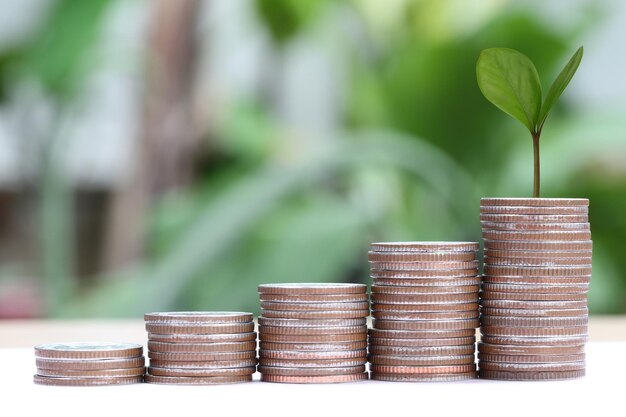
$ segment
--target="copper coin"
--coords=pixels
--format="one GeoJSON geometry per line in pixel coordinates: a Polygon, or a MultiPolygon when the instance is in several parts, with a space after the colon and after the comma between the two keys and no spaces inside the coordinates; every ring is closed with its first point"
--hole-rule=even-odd
{"type": "Polygon", "coordinates": [[[585,369],[585,361],[554,363],[513,363],[480,361],[480,369],[496,371],[523,372],[546,372],[573,371],[585,369]]]}
{"type": "Polygon", "coordinates": [[[476,293],[479,289],[479,285],[449,286],[420,286],[416,287],[396,286],[392,286],[372,285],[371,290],[372,294],[413,294],[417,295],[422,294],[465,294],[476,293]]]}
{"type": "Polygon", "coordinates": [[[360,374],[366,371],[366,365],[357,365],[359,366],[341,367],[317,368],[289,368],[266,366],[259,366],[258,371],[263,374],[270,375],[297,376],[303,377],[304,376],[320,376],[341,375],[360,374]]]}
{"type": "Polygon", "coordinates": [[[376,269],[371,269],[370,274],[371,278],[411,279],[417,280],[421,281],[428,278],[439,280],[447,279],[451,280],[463,278],[473,278],[477,276],[477,267],[475,266],[465,269],[453,269],[431,270],[427,269],[417,270],[399,271],[376,269]]]}
{"type": "Polygon", "coordinates": [[[455,311],[449,312],[445,311],[437,312],[400,312],[378,311],[373,311],[371,316],[375,319],[386,320],[432,320],[451,319],[455,320],[460,319],[470,319],[477,318],[479,314],[478,310],[471,310],[469,311],[455,311]]]}
{"type": "Polygon", "coordinates": [[[483,343],[497,345],[537,346],[557,346],[562,347],[584,345],[588,340],[588,336],[555,337],[557,336],[549,337],[523,337],[501,336],[492,336],[483,334],[480,339],[483,343]]]}
{"type": "Polygon", "coordinates": [[[182,312],[162,312],[146,313],[144,316],[144,320],[148,322],[169,323],[169,322],[180,323],[246,323],[252,321],[254,317],[252,313],[242,312],[201,311],[184,311],[182,312]]]}
{"type": "Polygon", "coordinates": [[[438,252],[442,251],[457,252],[466,252],[477,251],[479,248],[479,243],[475,242],[376,242],[371,244],[371,250],[378,252],[394,252],[398,251],[421,252],[438,252]]]}
{"type": "Polygon", "coordinates": [[[205,353],[185,353],[163,352],[148,352],[148,357],[151,359],[167,361],[226,361],[239,360],[252,359],[256,358],[256,350],[250,350],[252,351],[236,352],[227,352],[205,353]]]}
{"type": "Polygon", "coordinates": [[[230,360],[208,361],[181,361],[159,360],[152,359],[150,362],[150,367],[173,369],[199,369],[210,370],[234,368],[241,368],[254,367],[257,363],[256,357],[252,359],[230,360]]]}
{"type": "Polygon", "coordinates": [[[478,266],[478,261],[459,261],[437,262],[386,262],[370,261],[370,269],[375,270],[402,271],[438,270],[463,270],[477,268],[478,266]]]}
{"type": "Polygon", "coordinates": [[[476,256],[475,252],[435,252],[419,253],[403,251],[393,252],[384,252],[368,251],[368,261],[391,262],[446,262],[467,261],[471,261],[475,260],[476,256]]]}
{"type": "Polygon", "coordinates": [[[260,296],[260,301],[266,301],[284,303],[348,303],[369,301],[368,300],[367,294],[363,293],[349,294],[328,294],[324,295],[310,294],[299,295],[281,294],[261,294],[260,296]]]}
{"type": "Polygon", "coordinates": [[[368,324],[366,318],[346,319],[288,319],[276,318],[258,317],[258,324],[263,326],[286,327],[336,327],[359,326],[368,324]]]}
{"type": "Polygon", "coordinates": [[[453,346],[474,344],[476,341],[476,336],[471,336],[469,337],[443,338],[435,339],[405,339],[383,338],[370,338],[368,342],[372,345],[387,346],[417,347],[432,346],[453,346]]]}
{"type": "Polygon", "coordinates": [[[367,373],[361,373],[359,374],[333,375],[323,376],[295,376],[279,375],[261,374],[261,381],[266,382],[283,383],[306,384],[334,383],[355,382],[369,379],[367,373]]]}
{"type": "Polygon", "coordinates": [[[437,374],[444,373],[442,374],[463,373],[472,372],[476,370],[476,364],[464,365],[440,366],[392,366],[371,364],[370,368],[371,372],[377,373],[396,374],[437,374]]]}
{"type": "Polygon", "coordinates": [[[383,374],[371,372],[371,380],[395,382],[450,382],[473,379],[477,378],[477,373],[473,371],[474,372],[447,374],[383,374]]]}
{"type": "Polygon", "coordinates": [[[444,288],[451,288],[457,286],[463,287],[479,285],[481,282],[481,278],[475,275],[474,276],[465,278],[444,278],[446,279],[438,278],[410,279],[398,278],[400,279],[388,278],[374,278],[373,281],[374,285],[381,286],[389,286],[420,289],[423,288],[439,287],[444,288]]]}
{"type": "Polygon", "coordinates": [[[481,205],[494,206],[534,206],[541,207],[588,206],[589,204],[589,199],[585,198],[499,198],[481,198],[481,205]]]}
{"type": "Polygon", "coordinates": [[[434,303],[438,304],[451,302],[456,303],[461,303],[478,302],[478,293],[458,294],[389,294],[371,293],[371,301],[380,304],[429,304],[434,303]]]}
{"type": "Polygon", "coordinates": [[[549,380],[560,380],[580,378],[586,375],[584,370],[553,372],[549,371],[517,372],[499,371],[479,370],[479,378],[484,379],[506,380],[515,381],[549,380]]]}
{"type": "Polygon", "coordinates": [[[491,316],[483,315],[481,318],[481,324],[486,326],[521,327],[545,327],[554,326],[558,327],[575,326],[586,326],[588,323],[588,316],[576,317],[522,317],[500,316],[491,316]]]}
{"type": "Polygon", "coordinates": [[[494,222],[481,221],[482,229],[492,231],[496,230],[521,231],[585,231],[590,229],[590,225],[588,222],[572,223],[556,222],[558,223],[516,223],[494,222]]]}
{"type": "Polygon", "coordinates": [[[592,257],[592,250],[576,251],[561,251],[519,250],[498,250],[486,249],[483,255],[493,258],[546,258],[550,259],[555,258],[588,258],[592,257]]]}
{"type": "Polygon", "coordinates": [[[260,358],[259,363],[260,366],[267,366],[287,368],[319,368],[342,367],[362,366],[367,362],[366,358],[335,359],[306,359],[302,360],[294,359],[282,359],[260,358]]]}
{"type": "Polygon", "coordinates": [[[549,251],[577,251],[592,250],[593,245],[591,240],[575,241],[532,241],[528,240],[520,241],[506,241],[490,240],[486,239],[484,242],[485,248],[489,250],[503,250],[536,251],[540,251],[544,250],[549,251]]]}
{"type": "Polygon", "coordinates": [[[499,265],[516,267],[521,266],[557,267],[564,266],[588,266],[592,264],[592,257],[580,258],[493,258],[485,255],[484,259],[484,263],[490,265],[499,265]]]}
{"type": "Polygon", "coordinates": [[[589,288],[589,284],[581,284],[551,285],[529,284],[523,285],[507,284],[483,283],[482,287],[484,291],[495,292],[518,293],[525,293],[531,291],[538,293],[577,294],[587,294],[589,288]]]}
{"type": "Polygon", "coordinates": [[[167,368],[149,367],[148,370],[149,374],[154,376],[177,377],[223,377],[251,375],[256,372],[256,366],[248,366],[250,367],[230,368],[217,368],[213,369],[199,368],[167,368]]]}
{"type": "Polygon", "coordinates": [[[368,332],[371,338],[377,338],[406,339],[442,339],[462,337],[471,337],[476,335],[476,330],[472,329],[436,331],[411,331],[391,330],[369,329],[368,332]]]}
{"type": "Polygon", "coordinates": [[[314,311],[285,311],[262,309],[262,316],[270,318],[283,318],[306,319],[314,319],[318,318],[322,319],[361,318],[365,318],[369,316],[369,309],[359,310],[352,310],[314,311]]]}
{"type": "Polygon", "coordinates": [[[260,349],[267,350],[296,351],[336,351],[353,350],[366,349],[368,345],[366,340],[357,342],[339,343],[284,343],[262,342],[260,344],[260,349]]]}
{"type": "Polygon", "coordinates": [[[478,303],[475,302],[471,303],[457,303],[452,302],[448,303],[433,303],[425,304],[427,303],[413,304],[384,304],[372,303],[372,311],[391,311],[398,312],[402,311],[409,312],[417,312],[424,311],[428,312],[445,311],[474,311],[478,309],[478,303]]]}
{"type": "Polygon", "coordinates": [[[235,352],[255,350],[256,348],[256,341],[244,342],[214,343],[178,343],[158,342],[148,341],[148,349],[153,352],[175,352],[182,353],[186,352],[190,353],[231,352],[235,352]]]}
{"type": "Polygon", "coordinates": [[[555,292],[549,293],[539,293],[531,292],[527,293],[519,292],[505,292],[483,291],[480,294],[481,299],[506,300],[537,301],[579,301],[587,299],[587,294],[567,293],[560,294],[555,292]]]}
{"type": "Polygon", "coordinates": [[[264,334],[275,334],[298,335],[307,335],[311,336],[316,335],[326,335],[330,334],[334,335],[338,334],[357,333],[366,333],[367,329],[366,324],[361,326],[331,327],[285,327],[263,326],[259,326],[259,333],[264,334]]]}
{"type": "Polygon", "coordinates": [[[574,354],[554,355],[499,355],[479,353],[478,356],[479,361],[502,363],[550,363],[573,362],[585,361],[585,353],[574,354]]]}
{"type": "Polygon", "coordinates": [[[567,267],[563,266],[553,267],[539,267],[535,266],[531,267],[516,266],[512,267],[506,266],[491,265],[485,264],[484,267],[485,274],[490,275],[528,276],[584,276],[591,275],[592,271],[591,266],[581,266],[567,267]]]}
{"type": "Polygon", "coordinates": [[[102,359],[131,358],[143,355],[143,349],[142,345],[131,343],[102,343],[98,342],[92,343],[91,342],[85,343],[80,342],[78,343],[61,343],[37,345],[34,349],[36,357],[41,358],[74,359],[102,359]]]}
{"type": "Polygon", "coordinates": [[[480,301],[481,306],[488,307],[498,308],[521,309],[541,310],[544,309],[574,309],[587,308],[587,301],[529,301],[507,300],[488,300],[484,299],[480,301]]]}
{"type": "Polygon", "coordinates": [[[173,323],[163,324],[151,323],[147,322],[145,325],[147,331],[151,333],[166,334],[226,334],[250,332],[254,331],[254,322],[245,323],[211,324],[171,324],[173,323]]]}
{"type": "Polygon", "coordinates": [[[263,342],[290,343],[311,343],[318,344],[316,343],[356,342],[366,340],[366,335],[361,333],[332,335],[316,335],[312,336],[304,335],[291,335],[269,334],[265,333],[260,335],[260,340],[263,342]]]}
{"type": "Polygon", "coordinates": [[[262,309],[286,311],[327,311],[340,310],[344,311],[349,310],[361,310],[369,308],[369,304],[366,300],[365,302],[345,303],[293,303],[261,302],[260,304],[262,309]]]}
{"type": "Polygon", "coordinates": [[[585,352],[585,345],[583,344],[567,346],[528,346],[506,345],[497,345],[485,343],[478,343],[478,351],[481,353],[495,355],[524,355],[539,356],[546,355],[553,356],[577,354],[581,354],[585,352]]]}
{"type": "Polygon", "coordinates": [[[367,288],[365,284],[331,283],[277,283],[275,284],[262,284],[258,286],[258,292],[261,294],[291,294],[289,295],[299,294],[303,295],[310,294],[344,294],[365,293],[367,288]]]}
{"type": "Polygon", "coordinates": [[[373,319],[373,327],[382,330],[407,330],[411,331],[430,330],[457,330],[478,328],[480,324],[479,319],[446,320],[414,320],[410,321],[396,320],[385,320],[373,319]]]}
{"type": "Polygon", "coordinates": [[[248,382],[252,381],[252,375],[231,376],[201,377],[184,377],[162,376],[158,376],[147,374],[145,377],[145,383],[165,384],[172,385],[205,385],[230,384],[248,382]]]}
{"type": "Polygon", "coordinates": [[[38,375],[34,375],[34,383],[39,385],[58,386],[93,386],[116,385],[121,385],[137,383],[141,383],[143,380],[143,376],[123,377],[88,378],[78,378],[70,377],[72,378],[60,377],[50,377],[38,375]]]}
{"type": "Polygon", "coordinates": [[[468,354],[464,355],[450,355],[444,356],[440,355],[436,356],[432,355],[406,356],[382,355],[369,355],[368,359],[371,365],[388,366],[434,366],[475,365],[475,361],[474,354],[468,354]]]}
{"type": "Polygon", "coordinates": [[[343,359],[366,358],[367,354],[367,349],[362,349],[346,351],[280,351],[261,349],[259,352],[259,357],[265,359],[294,359],[298,360],[313,359],[343,359]]]}
{"type": "Polygon", "coordinates": [[[37,369],[37,375],[51,377],[82,378],[97,378],[120,377],[126,377],[143,376],[145,372],[145,367],[139,367],[135,368],[115,369],[93,370],[65,370],[37,369]]]}
{"type": "Polygon", "coordinates": [[[583,241],[591,239],[591,231],[517,231],[483,230],[482,234],[483,238],[489,240],[512,241],[583,241]]]}
{"type": "Polygon", "coordinates": [[[247,332],[245,333],[217,334],[166,334],[148,333],[148,340],[157,342],[178,343],[221,343],[238,342],[255,341],[257,337],[257,332],[247,332]]]}
{"type": "Polygon", "coordinates": [[[58,370],[95,371],[99,370],[118,369],[139,368],[145,366],[145,360],[143,356],[120,359],[109,359],[87,360],[80,359],[76,360],[41,358],[36,358],[36,365],[38,369],[58,370]]]}
{"type": "Polygon", "coordinates": [[[494,206],[480,205],[480,214],[507,214],[540,215],[584,215],[588,213],[588,207],[584,206],[559,207],[521,206],[501,206],[503,205],[494,206]]]}
{"type": "Polygon", "coordinates": [[[531,276],[533,277],[525,276],[504,276],[484,275],[482,280],[486,283],[507,284],[534,285],[559,285],[582,284],[589,284],[591,275],[574,277],[543,277],[531,276]]]}
{"type": "Polygon", "coordinates": [[[481,326],[481,333],[493,336],[529,337],[550,337],[554,336],[558,337],[577,336],[586,336],[588,333],[588,326],[559,327],[514,327],[492,326],[481,326]]]}
{"type": "Polygon", "coordinates": [[[495,222],[529,223],[555,223],[559,222],[564,223],[581,223],[589,221],[589,217],[587,214],[573,215],[535,215],[513,214],[488,214],[484,213],[480,215],[480,221],[495,222]]]}
{"type": "Polygon", "coordinates": [[[381,355],[370,355],[369,358],[370,365],[385,366],[408,366],[412,367],[417,366],[421,367],[428,366],[453,366],[474,365],[475,361],[474,354],[468,354],[466,355],[430,356],[403,356],[381,355]]]}
{"type": "Polygon", "coordinates": [[[436,356],[465,355],[474,354],[475,350],[475,346],[473,345],[459,346],[430,346],[426,347],[394,346],[376,346],[370,345],[369,351],[371,355],[410,356],[436,356]]]}

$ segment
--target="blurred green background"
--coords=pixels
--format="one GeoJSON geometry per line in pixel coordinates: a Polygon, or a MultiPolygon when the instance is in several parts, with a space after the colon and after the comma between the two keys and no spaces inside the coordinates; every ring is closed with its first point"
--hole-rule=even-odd
{"type": "Polygon", "coordinates": [[[626,86],[622,79],[626,69],[626,3],[615,1],[559,1],[365,0],[152,0],[1,0],[0,33],[0,317],[138,317],[151,310],[258,310],[257,284],[271,282],[369,282],[366,253],[369,242],[389,240],[480,240],[479,203],[480,196],[530,196],[532,189],[532,143],[524,128],[483,99],[475,82],[475,63],[480,50],[498,45],[518,49],[534,60],[543,81],[549,84],[579,44],[586,47],[581,67],[546,125],[542,139],[542,195],[548,197],[589,197],[594,246],[594,273],[590,298],[591,313],[626,313],[626,86]]]}

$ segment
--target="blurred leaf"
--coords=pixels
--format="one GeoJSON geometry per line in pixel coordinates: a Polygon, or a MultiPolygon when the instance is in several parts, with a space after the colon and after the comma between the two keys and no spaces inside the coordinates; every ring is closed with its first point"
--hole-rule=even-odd
{"type": "Polygon", "coordinates": [[[498,108],[521,122],[528,128],[530,132],[534,132],[538,121],[542,99],[541,86],[535,66],[529,58],[515,50],[507,48],[490,48],[482,51],[478,59],[476,69],[478,85],[484,96],[498,108]]]}
{"type": "Polygon", "coordinates": [[[62,95],[70,94],[80,80],[82,72],[81,67],[85,65],[84,59],[86,54],[92,47],[100,31],[105,12],[112,3],[106,0],[91,0],[87,1],[71,0],[61,0],[56,2],[45,24],[31,45],[26,45],[18,62],[21,70],[37,77],[50,91],[62,95]]]}
{"type": "Polygon", "coordinates": [[[569,83],[577,70],[583,55],[583,47],[581,46],[574,54],[570,60],[562,70],[551,86],[546,96],[543,104],[540,113],[537,125],[540,132],[550,111],[569,83]]]}
{"type": "MultiPolygon", "coordinates": [[[[209,201],[192,224],[188,226],[166,256],[152,267],[142,267],[124,279],[104,280],[100,287],[66,310],[67,315],[112,316],[140,315],[147,310],[172,308],[195,279],[205,279],[207,274],[229,259],[224,255],[243,242],[248,241],[251,232],[262,220],[285,204],[289,197],[308,187],[324,189],[324,179],[373,166],[387,166],[402,170],[419,179],[435,192],[443,196],[446,204],[460,212],[466,201],[478,201],[477,189],[465,171],[441,151],[422,140],[382,131],[372,131],[354,135],[348,135],[319,149],[319,153],[308,155],[308,159],[285,166],[266,166],[235,182],[216,198],[209,201]]],[[[318,273],[338,271],[354,262],[361,263],[361,253],[355,249],[362,241],[359,237],[363,232],[357,233],[362,217],[351,211],[360,209],[358,204],[348,210],[333,209],[340,222],[351,226],[347,229],[334,221],[325,227],[315,226],[316,213],[308,210],[307,229],[293,235],[293,239],[306,239],[319,245],[312,249],[314,262],[306,269],[319,268],[318,273]],[[318,264],[325,259],[315,259],[320,246],[335,251],[336,259],[325,267],[318,264]]],[[[254,283],[247,279],[245,288],[238,286],[236,291],[255,292],[254,283]]],[[[296,270],[282,276],[286,280],[300,280],[291,276],[296,270]]],[[[233,257],[231,262],[238,263],[247,257],[233,257]]],[[[256,277],[270,282],[278,277],[256,277]]],[[[230,285],[225,280],[215,285],[230,285]]],[[[296,228],[297,220],[289,228],[296,228]]],[[[276,250],[275,255],[285,256],[276,250]]],[[[475,213],[465,212],[475,218],[475,213]]],[[[328,280],[337,280],[329,275],[328,280]]],[[[319,213],[321,205],[316,205],[319,213]]]]}
{"type": "Polygon", "coordinates": [[[316,18],[327,6],[333,0],[300,1],[302,0],[282,0],[278,2],[274,0],[256,0],[255,3],[258,14],[267,26],[274,39],[281,44],[287,41],[304,28],[308,23],[316,18]]]}

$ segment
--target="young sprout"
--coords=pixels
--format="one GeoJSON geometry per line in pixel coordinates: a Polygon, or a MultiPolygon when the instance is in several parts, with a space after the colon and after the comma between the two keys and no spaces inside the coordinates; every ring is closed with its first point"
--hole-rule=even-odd
{"type": "Polygon", "coordinates": [[[581,61],[584,47],[580,47],[575,53],[554,81],[542,103],[542,89],[537,71],[531,60],[523,54],[515,50],[506,48],[491,48],[483,50],[478,59],[476,68],[478,85],[484,96],[497,107],[525,125],[531,134],[533,142],[534,164],[534,176],[533,197],[539,198],[540,194],[540,167],[539,144],[541,133],[548,114],[573,77],[581,61]]]}

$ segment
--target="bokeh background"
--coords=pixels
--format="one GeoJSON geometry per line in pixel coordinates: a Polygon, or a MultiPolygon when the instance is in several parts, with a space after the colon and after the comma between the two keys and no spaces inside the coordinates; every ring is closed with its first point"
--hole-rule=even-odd
{"type": "Polygon", "coordinates": [[[626,3],[618,1],[379,0],[0,0],[0,317],[137,317],[149,310],[258,310],[256,284],[270,282],[369,281],[366,254],[369,242],[385,240],[480,240],[479,205],[480,196],[530,196],[532,187],[532,143],[524,127],[495,108],[482,97],[475,82],[475,62],[481,49],[500,45],[524,51],[536,64],[546,89],[578,45],[586,46],[582,66],[547,123],[542,140],[542,196],[590,198],[595,267],[589,303],[592,313],[626,313],[626,45],[626,3]]]}

